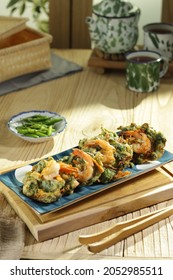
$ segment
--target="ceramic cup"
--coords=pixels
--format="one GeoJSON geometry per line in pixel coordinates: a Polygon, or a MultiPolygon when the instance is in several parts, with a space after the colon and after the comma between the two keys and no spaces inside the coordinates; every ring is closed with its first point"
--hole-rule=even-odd
{"type": "Polygon", "coordinates": [[[152,51],[140,50],[142,51],[135,51],[127,54],[126,57],[127,66],[126,67],[126,75],[127,85],[130,90],[138,92],[150,92],[155,91],[158,89],[160,82],[160,78],[164,76],[166,74],[168,67],[168,60],[162,57],[159,53],[152,51]]]}
{"type": "Polygon", "coordinates": [[[148,24],[143,27],[144,33],[144,49],[147,50],[153,50],[159,52],[162,56],[166,57],[169,61],[172,61],[173,59],[173,25],[165,23],[150,23],[152,24],[148,24]]]}

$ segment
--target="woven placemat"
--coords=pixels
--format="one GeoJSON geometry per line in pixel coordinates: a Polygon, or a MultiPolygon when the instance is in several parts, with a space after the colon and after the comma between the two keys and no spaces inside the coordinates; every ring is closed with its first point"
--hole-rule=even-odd
{"type": "Polygon", "coordinates": [[[0,83],[0,95],[3,95],[12,92],[20,90],[26,88],[54,79],[62,77],[66,75],[74,73],[82,70],[83,68],[79,65],[73,62],[67,60],[63,58],[52,53],[51,55],[52,63],[53,66],[48,70],[33,73],[24,75],[4,82],[0,83]]]}

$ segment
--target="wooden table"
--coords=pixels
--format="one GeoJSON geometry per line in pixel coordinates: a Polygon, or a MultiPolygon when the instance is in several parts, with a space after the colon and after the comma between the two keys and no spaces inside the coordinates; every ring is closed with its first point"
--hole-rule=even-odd
{"type": "MultiPolygon", "coordinates": [[[[56,53],[61,56],[77,63],[84,67],[83,71],[58,79],[16,92],[5,95],[0,97],[0,167],[1,171],[22,164],[55,154],[59,152],[70,148],[78,144],[79,139],[86,137],[91,137],[99,133],[101,125],[111,130],[115,130],[120,125],[127,125],[133,122],[140,124],[147,122],[151,124],[155,129],[163,132],[167,139],[166,149],[173,153],[173,143],[172,139],[173,131],[173,78],[171,78],[172,73],[168,73],[166,77],[161,80],[161,84],[159,90],[154,93],[135,93],[128,90],[125,84],[125,70],[116,70],[107,71],[102,75],[87,66],[88,60],[91,54],[91,50],[56,50],[56,53]],[[13,115],[21,111],[33,110],[48,110],[58,112],[66,117],[68,124],[66,130],[52,141],[40,144],[35,144],[29,143],[17,138],[8,131],[6,124],[9,118],[13,115]]],[[[80,245],[77,238],[80,233],[94,232],[109,226],[115,222],[125,220],[142,214],[157,208],[173,204],[173,198],[168,201],[160,202],[159,204],[136,211],[104,222],[71,232],[49,240],[41,242],[36,241],[26,227],[25,247],[21,258],[42,259],[102,259],[125,258],[173,258],[173,215],[166,219],[126,239],[96,255],[89,252],[85,247],[80,245]]],[[[13,211],[9,205],[4,201],[4,208],[13,211]]]]}

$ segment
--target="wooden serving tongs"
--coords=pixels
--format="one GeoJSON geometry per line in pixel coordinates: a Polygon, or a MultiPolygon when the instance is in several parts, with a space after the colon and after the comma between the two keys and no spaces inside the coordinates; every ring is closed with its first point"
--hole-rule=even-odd
{"type": "Polygon", "coordinates": [[[126,221],[118,223],[115,225],[107,229],[94,234],[84,235],[80,235],[79,238],[79,242],[82,244],[88,245],[88,250],[94,253],[98,253],[105,249],[134,234],[168,217],[173,214],[173,206],[169,206],[149,213],[133,219],[126,221]]]}

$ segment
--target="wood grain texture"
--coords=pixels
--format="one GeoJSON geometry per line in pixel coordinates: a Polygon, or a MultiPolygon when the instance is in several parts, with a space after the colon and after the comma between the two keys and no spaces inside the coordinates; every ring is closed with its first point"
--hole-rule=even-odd
{"type": "Polygon", "coordinates": [[[172,23],[173,19],[173,4],[172,0],[162,0],[162,22],[171,23],[172,23]]]}
{"type": "Polygon", "coordinates": [[[88,26],[85,22],[85,20],[87,16],[91,16],[92,12],[92,0],[73,0],[72,3],[72,7],[71,26],[71,48],[84,49],[91,48],[91,42],[89,33],[88,26]]]}
{"type": "Polygon", "coordinates": [[[50,33],[53,37],[52,47],[61,48],[71,48],[84,49],[91,48],[90,36],[89,35],[88,27],[85,22],[85,17],[91,15],[92,11],[92,0],[49,0],[50,11],[49,15],[50,29],[50,33]]]}
{"type": "Polygon", "coordinates": [[[69,48],[70,44],[70,36],[71,28],[70,30],[71,20],[71,0],[49,0],[49,11],[50,9],[49,16],[49,27],[50,33],[53,37],[52,47],[63,48],[69,48]]]}

